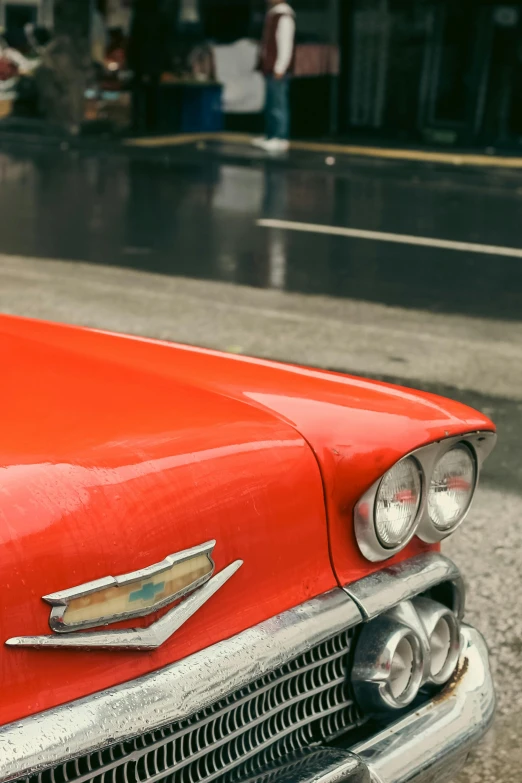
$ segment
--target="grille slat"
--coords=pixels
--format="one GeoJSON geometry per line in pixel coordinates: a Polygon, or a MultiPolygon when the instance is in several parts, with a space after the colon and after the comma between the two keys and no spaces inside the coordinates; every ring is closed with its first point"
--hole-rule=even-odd
{"type": "Polygon", "coordinates": [[[323,743],[362,724],[365,720],[353,701],[348,671],[350,646],[354,631],[348,630],[311,649],[216,703],[183,720],[56,767],[28,778],[19,779],[18,783],[212,783],[218,779],[224,783],[233,783],[251,775],[312,744],[323,743]]]}

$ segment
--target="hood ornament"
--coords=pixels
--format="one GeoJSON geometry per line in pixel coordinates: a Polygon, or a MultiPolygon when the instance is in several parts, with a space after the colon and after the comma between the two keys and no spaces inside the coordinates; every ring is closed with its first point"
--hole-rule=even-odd
{"type": "Polygon", "coordinates": [[[42,636],[14,637],[5,642],[9,646],[40,648],[111,649],[153,650],[159,647],[226,583],[243,564],[243,560],[236,560],[214,576],[215,565],[211,555],[216,542],[211,541],[204,544],[169,556],[161,562],[141,570],[115,577],[110,576],[42,597],[52,607],[49,622],[54,635],[42,636]],[[175,606],[148,627],[85,632],[85,629],[96,628],[149,615],[175,602],[175,606]]]}

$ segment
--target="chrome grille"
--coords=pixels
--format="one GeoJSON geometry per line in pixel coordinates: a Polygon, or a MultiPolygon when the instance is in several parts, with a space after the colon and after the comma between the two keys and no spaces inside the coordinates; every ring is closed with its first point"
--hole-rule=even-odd
{"type": "Polygon", "coordinates": [[[209,783],[219,778],[226,783],[233,783],[262,769],[293,752],[316,743],[325,742],[362,724],[365,720],[354,703],[348,674],[351,643],[354,631],[350,629],[328,640],[221,700],[183,720],[105,749],[65,763],[30,777],[19,779],[20,783],[168,783],[209,783]]]}

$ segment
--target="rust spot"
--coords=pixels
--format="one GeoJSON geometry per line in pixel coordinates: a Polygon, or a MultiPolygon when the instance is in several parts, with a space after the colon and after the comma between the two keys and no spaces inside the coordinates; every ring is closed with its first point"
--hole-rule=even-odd
{"type": "Polygon", "coordinates": [[[464,658],[455,671],[452,677],[441,692],[433,698],[433,703],[440,703],[451,697],[459,682],[466,673],[469,666],[469,658],[464,658]]]}

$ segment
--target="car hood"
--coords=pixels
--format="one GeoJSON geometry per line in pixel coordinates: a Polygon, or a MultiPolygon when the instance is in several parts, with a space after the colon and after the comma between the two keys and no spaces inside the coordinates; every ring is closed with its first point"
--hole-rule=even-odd
{"type": "MultiPolygon", "coordinates": [[[[356,543],[353,524],[353,508],[363,493],[396,462],[410,452],[432,442],[477,431],[495,431],[494,423],[480,412],[453,400],[429,393],[347,375],[157,341],[112,337],[128,344],[134,355],[139,354],[151,367],[162,361],[180,382],[188,382],[276,415],[304,437],[315,455],[323,480],[332,564],[339,584],[345,585],[383,567],[383,563],[371,564],[362,555],[356,543]]],[[[440,546],[427,545],[415,537],[406,548],[384,563],[388,565],[440,546]]]]}
{"type": "MultiPolygon", "coordinates": [[[[0,357],[6,372],[0,390],[0,546],[4,577],[0,619],[2,642],[13,636],[49,634],[49,607],[41,597],[108,576],[116,576],[154,565],[169,555],[214,539],[216,573],[239,558],[244,564],[217,593],[166,642],[156,651],[88,651],[4,648],[0,661],[4,694],[0,708],[0,723],[5,723],[139,676],[197,651],[336,586],[329,558],[322,483],[316,460],[304,438],[278,414],[177,374],[176,351],[155,356],[153,345],[98,333],[9,318],[0,318],[0,357]]],[[[150,625],[151,617],[132,621],[132,626],[150,625]]]]}

